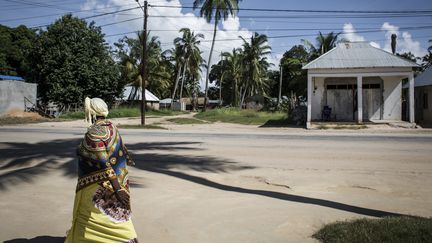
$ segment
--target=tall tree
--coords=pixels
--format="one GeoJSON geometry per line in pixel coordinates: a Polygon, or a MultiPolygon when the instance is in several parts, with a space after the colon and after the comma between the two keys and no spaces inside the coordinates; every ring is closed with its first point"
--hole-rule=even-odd
{"type": "Polygon", "coordinates": [[[326,35],[323,35],[320,31],[318,35],[316,38],[316,45],[314,46],[313,44],[306,40],[302,40],[305,45],[309,50],[310,55],[309,60],[310,61],[315,59],[335,47],[338,41],[338,37],[341,33],[337,33],[331,32],[326,35]]]}
{"type": "Polygon", "coordinates": [[[231,80],[232,96],[232,106],[239,107],[239,91],[238,86],[240,81],[242,77],[242,64],[243,58],[241,49],[233,49],[231,53],[227,52],[223,53],[225,68],[221,76],[220,85],[222,85],[224,80],[231,80]]]}
{"type": "Polygon", "coordinates": [[[119,73],[116,65],[110,54],[110,49],[105,41],[100,27],[96,27],[93,22],[89,24],[82,20],[69,14],[67,14],[48,27],[46,31],[42,31],[34,46],[30,55],[32,74],[31,72],[30,79],[38,83],[38,90],[43,101],[47,102],[51,101],[63,106],[67,106],[73,103],[81,103],[86,96],[95,97],[99,97],[110,103],[122,93],[122,85],[119,81],[119,73]]]}
{"type": "MultiPolygon", "coordinates": [[[[117,47],[116,54],[118,58],[121,69],[121,78],[124,83],[130,84],[133,88],[133,90],[129,99],[135,99],[139,93],[142,86],[141,66],[142,46],[143,33],[142,31],[138,33],[136,38],[124,37],[114,44],[117,47]]],[[[169,96],[169,92],[171,85],[171,77],[172,75],[170,66],[164,55],[163,56],[160,42],[157,36],[147,37],[147,46],[148,60],[147,64],[149,69],[147,84],[149,90],[159,97],[165,97],[169,96]]]]}
{"type": "Polygon", "coordinates": [[[255,32],[249,41],[243,38],[243,74],[243,81],[241,87],[241,105],[243,105],[246,95],[250,95],[250,96],[258,94],[267,95],[268,90],[269,86],[269,81],[267,75],[267,71],[270,65],[268,61],[266,56],[271,53],[271,48],[268,44],[266,35],[261,35],[255,32]]]}
{"type": "MultiPolygon", "coordinates": [[[[307,83],[307,74],[306,70],[302,70],[303,63],[307,63],[309,54],[303,45],[294,45],[290,50],[286,51],[280,61],[283,69],[283,76],[282,95],[288,96],[292,92],[298,96],[306,94],[307,89],[306,85],[307,83]]],[[[275,71],[274,76],[271,80],[272,80],[271,89],[271,96],[276,97],[278,93],[280,71],[275,71]]]]}
{"type": "Polygon", "coordinates": [[[189,76],[192,76],[192,72],[198,70],[203,61],[199,47],[200,43],[200,40],[204,38],[204,35],[200,34],[196,34],[188,28],[183,28],[178,32],[182,32],[182,37],[179,37],[174,40],[174,45],[180,49],[180,53],[183,57],[183,71],[181,79],[180,93],[179,98],[182,99],[183,89],[184,83],[186,75],[186,71],[189,71],[189,76]]]}
{"type": "Polygon", "coordinates": [[[209,76],[211,65],[211,60],[213,52],[215,40],[217,32],[217,28],[219,21],[223,18],[225,21],[230,15],[235,16],[239,10],[238,6],[239,0],[194,0],[193,7],[195,9],[201,6],[200,13],[200,17],[205,17],[207,22],[210,23],[214,17],[214,24],[213,37],[209,57],[207,63],[208,67],[206,72],[205,91],[205,99],[204,110],[206,110],[208,91],[209,76]]]}
{"type": "Polygon", "coordinates": [[[28,55],[32,48],[37,36],[35,31],[31,30],[26,27],[22,25],[15,28],[11,28],[6,26],[0,25],[0,74],[11,75],[17,75],[21,76],[26,77],[30,70],[28,64],[28,55]]]}

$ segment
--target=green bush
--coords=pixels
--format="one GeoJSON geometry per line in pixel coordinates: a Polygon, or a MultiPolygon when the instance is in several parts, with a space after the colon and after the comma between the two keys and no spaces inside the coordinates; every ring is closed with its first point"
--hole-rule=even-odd
{"type": "Polygon", "coordinates": [[[371,242],[390,243],[417,242],[432,242],[432,218],[412,217],[404,216],[406,217],[392,217],[377,219],[357,219],[355,220],[332,223],[325,226],[312,236],[322,242],[341,243],[349,242],[352,243],[373,243],[371,242]]]}
{"type": "Polygon", "coordinates": [[[208,121],[215,122],[219,121],[222,122],[235,123],[249,125],[262,125],[271,120],[287,120],[287,113],[279,112],[266,112],[251,110],[244,110],[237,108],[221,108],[219,109],[215,109],[204,112],[199,113],[195,115],[196,118],[208,121]]]}

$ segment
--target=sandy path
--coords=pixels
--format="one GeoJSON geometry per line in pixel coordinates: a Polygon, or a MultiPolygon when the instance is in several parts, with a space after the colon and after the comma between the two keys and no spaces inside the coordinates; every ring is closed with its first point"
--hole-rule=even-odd
{"type": "MultiPolygon", "coordinates": [[[[134,218],[135,226],[142,242],[315,242],[310,236],[325,223],[353,218],[378,216],[388,213],[412,214],[432,217],[432,135],[429,130],[396,129],[348,131],[309,131],[297,128],[267,128],[217,123],[209,125],[176,125],[165,123],[170,130],[122,130],[123,138],[133,153],[138,166],[131,169],[134,218]]],[[[0,240],[46,236],[61,237],[69,226],[76,180],[73,147],[82,136],[86,126],[76,122],[34,124],[0,128],[0,152],[3,156],[0,166],[0,189],[2,193],[0,200],[0,221],[6,223],[0,224],[0,240]]]]}

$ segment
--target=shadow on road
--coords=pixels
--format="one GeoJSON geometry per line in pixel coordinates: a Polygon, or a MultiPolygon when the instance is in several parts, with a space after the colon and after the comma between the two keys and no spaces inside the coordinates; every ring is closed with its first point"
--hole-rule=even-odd
{"type": "Polygon", "coordinates": [[[66,140],[54,140],[46,142],[34,143],[0,143],[0,155],[2,159],[0,163],[0,172],[4,172],[0,176],[0,190],[5,190],[10,186],[23,182],[31,183],[38,176],[46,174],[51,170],[62,170],[64,175],[72,178],[76,176],[77,169],[75,161],[76,148],[80,141],[80,139],[70,139],[66,140]]]}
{"type": "MultiPolygon", "coordinates": [[[[199,150],[200,143],[188,142],[166,142],[164,143],[145,143],[129,144],[128,147],[132,152],[132,156],[136,164],[135,167],[138,169],[167,175],[216,189],[233,192],[257,195],[287,201],[315,205],[345,211],[358,214],[377,217],[392,216],[400,216],[401,214],[360,207],[328,200],[314,198],[295,195],[272,191],[250,189],[221,184],[209,180],[201,177],[190,175],[177,170],[190,170],[206,172],[221,173],[248,169],[252,169],[255,167],[241,165],[236,162],[214,157],[204,156],[191,156],[161,153],[148,153],[142,154],[137,152],[145,152],[151,150],[168,151],[183,150],[199,150]]],[[[38,175],[48,174],[53,170],[63,170],[65,176],[76,177],[75,149],[81,139],[70,139],[68,140],[55,140],[48,142],[43,142],[34,144],[28,143],[0,143],[0,154],[6,163],[0,165],[0,172],[7,171],[0,175],[0,190],[6,190],[8,185],[15,185],[21,182],[32,182],[38,175]],[[60,162],[61,159],[67,159],[67,162],[60,162]]],[[[35,240],[39,240],[38,237],[28,242],[40,242],[35,240]]],[[[13,242],[22,242],[20,241],[10,241],[13,242]]]]}
{"type": "Polygon", "coordinates": [[[8,241],[4,241],[4,243],[64,243],[65,239],[65,237],[61,237],[43,236],[39,236],[31,239],[26,239],[22,238],[9,240],[8,241]]]}

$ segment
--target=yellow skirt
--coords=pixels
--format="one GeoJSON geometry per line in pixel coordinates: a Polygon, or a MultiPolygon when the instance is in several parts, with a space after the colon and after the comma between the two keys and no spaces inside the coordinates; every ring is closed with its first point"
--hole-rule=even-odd
{"type": "Polygon", "coordinates": [[[74,203],[72,226],[67,234],[66,243],[86,243],[95,242],[102,243],[137,242],[137,236],[132,222],[130,218],[130,211],[121,207],[121,203],[117,201],[111,191],[96,183],[77,191],[74,203]]]}

